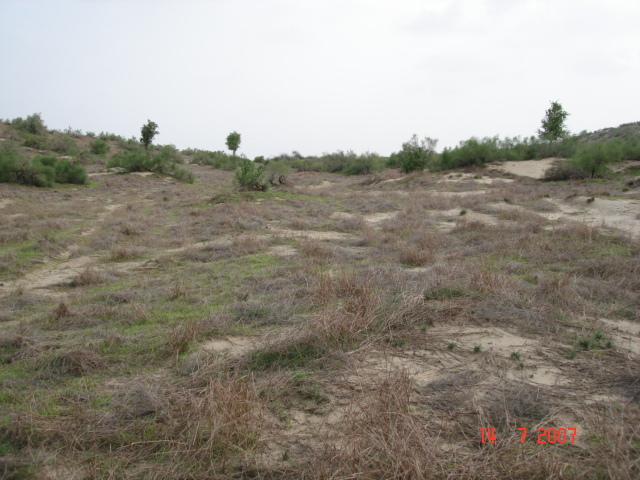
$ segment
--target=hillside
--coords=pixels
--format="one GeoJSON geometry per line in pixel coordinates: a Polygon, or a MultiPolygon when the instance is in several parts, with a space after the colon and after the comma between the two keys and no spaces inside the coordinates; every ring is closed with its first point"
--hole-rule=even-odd
{"type": "Polygon", "coordinates": [[[388,168],[371,175],[347,175],[292,169],[282,183],[265,192],[241,192],[233,188],[233,172],[190,162],[197,153],[172,152],[196,178],[192,184],[155,172],[116,173],[105,168],[108,160],[136,142],[105,135],[108,154],[91,153],[91,145],[100,135],[46,132],[32,148],[22,145],[30,138],[0,124],[1,145],[28,157],[51,153],[80,160],[89,173],[89,184],[39,188],[0,182],[0,477],[9,478],[60,479],[432,479],[639,478],[640,467],[640,185],[633,183],[637,162],[612,178],[547,183],[523,174],[535,170],[522,161],[517,174],[475,166],[454,171],[401,173],[388,168]]]}
{"type": "Polygon", "coordinates": [[[577,135],[580,141],[586,143],[601,142],[616,139],[628,141],[636,141],[640,140],[640,122],[631,122],[633,123],[628,123],[615,127],[606,128],[592,132],[584,132],[577,135]]]}

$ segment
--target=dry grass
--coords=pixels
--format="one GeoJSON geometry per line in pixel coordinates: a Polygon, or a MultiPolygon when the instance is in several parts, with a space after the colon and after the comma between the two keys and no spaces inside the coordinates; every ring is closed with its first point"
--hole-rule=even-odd
{"type": "Polygon", "coordinates": [[[74,287],[93,285],[98,284],[104,281],[104,276],[96,271],[94,267],[90,266],[85,268],[75,277],[69,282],[69,286],[74,287]]]}
{"type": "MultiPolygon", "coordinates": [[[[459,479],[638,478],[640,412],[637,355],[615,343],[632,342],[638,317],[638,240],[616,235],[582,222],[548,221],[537,214],[556,208],[543,198],[587,194],[593,185],[539,184],[531,180],[481,185],[469,178],[456,184],[425,172],[406,176],[388,170],[372,181],[310,172],[292,172],[293,187],[256,195],[230,192],[232,174],[204,166],[186,165],[200,176],[195,184],[186,186],[154,176],[97,176],[93,188],[60,192],[0,186],[0,195],[13,201],[0,208],[0,267],[9,277],[0,294],[5,309],[1,314],[0,359],[3,363],[0,403],[0,449],[7,459],[0,469],[25,478],[221,479],[234,478],[275,479],[459,479]],[[533,434],[523,446],[515,427],[580,428],[576,444],[538,445],[533,434]],[[64,259],[84,255],[89,262],[71,278],[70,286],[33,287],[28,280],[65,267],[64,259]],[[271,232],[288,227],[305,231],[333,229],[350,233],[338,239],[281,238],[271,232]],[[479,427],[496,427],[497,443],[479,444],[479,427]],[[268,248],[271,244],[292,245],[299,254],[287,256],[268,248]],[[104,270],[100,263],[131,260],[145,254],[147,262],[115,264],[104,270]],[[372,214],[395,213],[378,224],[372,214]],[[619,328],[598,322],[602,318],[620,322],[619,328]],[[484,214],[475,215],[457,216],[463,208],[484,214]]],[[[597,190],[616,191],[608,182],[597,190]]]]}
{"type": "Polygon", "coordinates": [[[331,471],[331,478],[381,478],[390,479],[433,478],[448,460],[448,455],[434,444],[434,440],[440,432],[422,416],[413,411],[410,400],[412,388],[410,376],[404,371],[390,373],[373,384],[371,390],[362,395],[352,398],[342,423],[341,435],[333,448],[329,447],[326,452],[321,453],[317,462],[309,466],[309,478],[319,478],[331,471]]]}

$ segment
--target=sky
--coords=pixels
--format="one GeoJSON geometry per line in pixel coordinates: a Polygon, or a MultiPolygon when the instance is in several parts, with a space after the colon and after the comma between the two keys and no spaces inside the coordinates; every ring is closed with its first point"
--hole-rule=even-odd
{"type": "Polygon", "coordinates": [[[210,150],[226,150],[225,137],[234,130],[241,134],[240,155],[268,157],[296,151],[308,156],[337,151],[376,152],[384,156],[399,150],[413,135],[438,139],[438,151],[475,136],[535,136],[550,102],[558,100],[569,114],[566,125],[573,134],[640,120],[640,0],[359,0],[0,0],[0,119],[12,119],[40,112],[48,128],[114,133],[127,137],[139,137],[142,125],[151,119],[160,126],[155,143],[210,150]]]}

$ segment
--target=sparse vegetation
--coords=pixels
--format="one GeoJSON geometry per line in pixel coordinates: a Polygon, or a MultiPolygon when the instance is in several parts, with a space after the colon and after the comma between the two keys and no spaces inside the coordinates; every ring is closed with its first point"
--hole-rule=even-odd
{"type": "MultiPolygon", "coordinates": [[[[190,186],[159,175],[119,175],[104,170],[103,161],[89,156],[90,188],[30,189],[10,183],[0,183],[0,365],[0,476],[15,478],[231,479],[410,478],[638,478],[640,446],[636,332],[640,265],[635,210],[634,169],[600,179],[553,183],[473,168],[453,173],[401,174],[399,163],[361,180],[344,176],[359,156],[350,151],[311,158],[297,154],[253,162],[220,152],[178,151],[174,146],[149,145],[147,156],[139,141],[101,133],[101,138],[130,170],[172,163],[202,180],[190,186]],[[233,166],[249,162],[269,190],[233,189],[233,166]],[[576,440],[562,443],[537,444],[539,429],[555,433],[577,427],[576,440]],[[621,223],[611,214],[603,226],[597,216],[620,204],[621,223]],[[495,442],[481,443],[480,429],[494,429],[495,442]],[[518,427],[529,429],[524,444],[518,427]]],[[[21,145],[27,133],[5,123],[3,157],[55,172],[60,158],[47,150],[42,155],[21,145]]],[[[66,135],[80,150],[95,141],[71,132],[66,135]]],[[[519,153],[524,141],[501,151],[519,153]]],[[[436,154],[426,167],[442,166],[436,154]]]]}
{"type": "Polygon", "coordinates": [[[235,172],[235,182],[240,189],[246,191],[266,191],[269,186],[262,177],[265,171],[265,166],[256,167],[252,161],[245,159],[241,167],[235,172]]]}

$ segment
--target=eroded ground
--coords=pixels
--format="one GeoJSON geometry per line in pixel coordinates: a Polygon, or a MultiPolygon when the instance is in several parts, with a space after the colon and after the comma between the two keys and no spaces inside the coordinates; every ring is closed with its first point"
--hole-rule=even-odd
{"type": "Polygon", "coordinates": [[[635,478],[639,475],[640,333],[640,191],[617,181],[590,183],[541,183],[533,178],[540,167],[520,162],[525,170],[506,172],[487,170],[402,176],[391,170],[376,178],[294,173],[288,186],[262,193],[232,192],[232,174],[190,164],[198,179],[192,186],[156,175],[113,175],[95,168],[92,186],[43,190],[0,184],[0,323],[2,438],[0,467],[35,478],[586,478],[635,478]],[[574,442],[538,444],[538,429],[578,429],[574,442]],[[480,428],[494,428],[497,442],[480,443],[480,428]],[[520,427],[531,432],[522,444],[520,427]]]}

